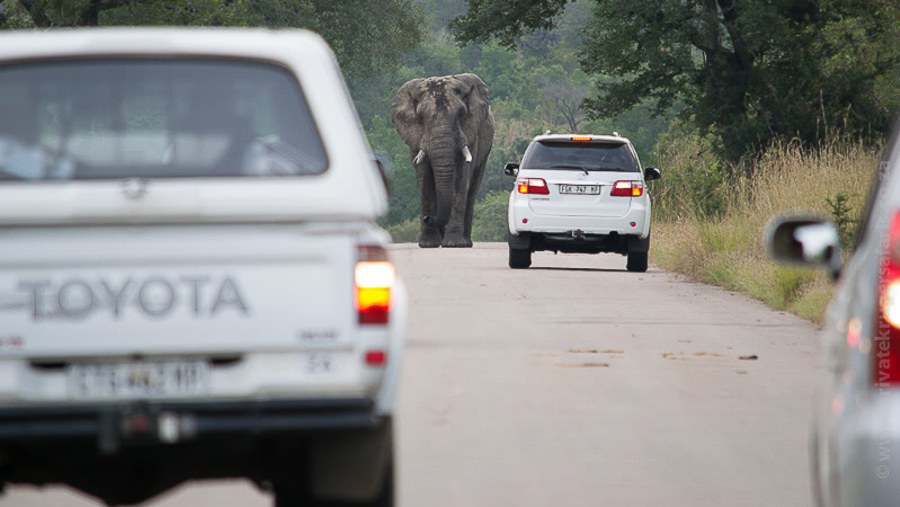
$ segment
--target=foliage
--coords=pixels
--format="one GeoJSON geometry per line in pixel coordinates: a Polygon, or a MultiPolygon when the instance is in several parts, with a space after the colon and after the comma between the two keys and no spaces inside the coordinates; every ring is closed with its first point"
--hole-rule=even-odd
{"type": "Polygon", "coordinates": [[[499,191],[488,194],[476,204],[472,235],[474,241],[489,242],[506,242],[508,230],[508,220],[507,215],[509,195],[509,191],[499,191]]]}
{"type": "MultiPolygon", "coordinates": [[[[862,208],[862,198],[876,173],[880,149],[841,140],[810,148],[797,143],[775,143],[744,170],[727,172],[728,191],[721,195],[721,212],[712,217],[698,213],[678,212],[680,203],[660,198],[654,193],[654,242],[651,252],[651,262],[697,281],[717,284],[729,289],[744,292],[778,309],[788,310],[820,323],[833,287],[826,272],[777,266],[765,256],[762,240],[763,231],[769,219],[788,210],[805,215],[847,217],[848,230],[854,229],[853,212],[862,208]]],[[[676,146],[669,145],[670,152],[664,160],[700,160],[711,152],[702,147],[703,138],[695,138],[676,146]]],[[[668,170],[658,184],[670,176],[668,170]]],[[[708,163],[715,162],[714,153],[708,163]]]]}
{"type": "Polygon", "coordinates": [[[850,203],[850,196],[845,192],[839,191],[832,196],[826,197],[826,202],[827,208],[831,216],[831,220],[837,228],[838,232],[841,249],[844,251],[850,251],[856,232],[857,219],[853,218],[850,203]]]}
{"type": "Polygon", "coordinates": [[[657,218],[678,220],[687,218],[702,219],[719,217],[725,210],[725,199],[729,189],[726,182],[725,165],[716,154],[716,136],[709,134],[702,136],[678,120],[665,133],[661,134],[654,156],[663,171],[663,178],[653,183],[651,190],[654,201],[654,211],[657,218]]]}
{"type": "Polygon", "coordinates": [[[422,39],[423,12],[414,0],[380,0],[375,8],[365,0],[335,2],[324,0],[21,0],[5,0],[0,3],[0,27],[13,28],[39,27],[162,25],[291,27],[311,29],[321,34],[335,51],[344,71],[353,76],[367,77],[377,75],[396,68],[402,53],[418,45],[422,39]]]}
{"type": "Polygon", "coordinates": [[[510,46],[515,44],[516,40],[530,30],[548,30],[554,27],[554,19],[564,8],[568,0],[538,0],[510,2],[502,0],[468,0],[469,8],[466,14],[451,21],[450,28],[459,40],[469,42],[484,43],[496,37],[503,45],[510,46]]]}
{"type": "MultiPolygon", "coordinates": [[[[596,78],[600,94],[587,102],[594,116],[614,116],[650,99],[661,112],[683,101],[701,132],[712,132],[721,137],[720,152],[732,162],[778,137],[796,138],[809,142],[825,139],[831,128],[876,137],[886,131],[900,103],[900,44],[900,4],[878,0],[824,0],[800,2],[770,2],[763,0],[668,0],[657,2],[634,2],[630,0],[595,0],[593,14],[586,28],[581,60],[584,70],[596,78]]],[[[514,7],[504,0],[471,0],[469,12],[450,23],[454,33],[463,42],[483,42],[494,39],[511,48],[522,34],[554,27],[567,2],[563,0],[521,0],[514,7]]]]}
{"type": "Polygon", "coordinates": [[[411,219],[406,221],[389,226],[387,230],[391,235],[393,243],[416,243],[418,239],[420,227],[420,222],[416,219],[411,219]]]}

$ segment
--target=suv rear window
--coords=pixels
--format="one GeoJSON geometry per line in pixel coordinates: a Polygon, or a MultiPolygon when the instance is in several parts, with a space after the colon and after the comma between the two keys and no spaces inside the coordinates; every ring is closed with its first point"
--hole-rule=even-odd
{"type": "Polygon", "coordinates": [[[0,67],[0,180],[62,180],[143,177],[220,177],[300,175],[321,173],[328,167],[324,149],[296,79],[286,69],[267,63],[234,60],[194,59],[102,59],[13,64],[0,67]]]}
{"type": "Polygon", "coordinates": [[[600,171],[633,172],[638,172],[637,165],[626,143],[611,143],[552,141],[540,141],[531,146],[521,164],[522,169],[580,169],[600,171]]]}

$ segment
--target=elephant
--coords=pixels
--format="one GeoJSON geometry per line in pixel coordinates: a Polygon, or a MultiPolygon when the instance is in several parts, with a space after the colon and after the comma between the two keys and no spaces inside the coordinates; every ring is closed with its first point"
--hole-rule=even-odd
{"type": "Polygon", "coordinates": [[[418,244],[421,248],[450,247],[472,247],[471,238],[474,204],[493,142],[494,126],[487,86],[477,75],[469,73],[446,76],[412,79],[401,86],[392,102],[392,121],[397,131],[410,149],[410,159],[416,171],[420,204],[420,231],[418,244]]]}

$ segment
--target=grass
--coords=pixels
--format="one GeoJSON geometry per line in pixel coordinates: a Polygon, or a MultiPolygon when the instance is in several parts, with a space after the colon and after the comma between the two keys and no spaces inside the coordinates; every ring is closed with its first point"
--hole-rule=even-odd
{"type": "Polygon", "coordinates": [[[689,175],[697,174],[697,167],[710,164],[708,152],[705,160],[683,160],[684,152],[660,156],[660,165],[666,171],[662,180],[650,189],[655,199],[654,238],[650,262],[694,280],[746,293],[780,310],[786,310],[821,324],[825,308],[831,296],[832,285],[825,271],[779,266],[766,257],[763,242],[764,229],[770,218],[782,214],[810,214],[846,224],[856,224],[878,162],[878,151],[856,143],[829,143],[811,150],[792,144],[775,145],[752,165],[731,169],[736,176],[726,177],[724,173],[716,185],[710,185],[710,171],[703,171],[702,195],[691,195],[689,175]],[[704,201],[705,196],[713,196],[712,206],[704,201]],[[666,179],[671,177],[673,184],[666,188],[666,179]]]}

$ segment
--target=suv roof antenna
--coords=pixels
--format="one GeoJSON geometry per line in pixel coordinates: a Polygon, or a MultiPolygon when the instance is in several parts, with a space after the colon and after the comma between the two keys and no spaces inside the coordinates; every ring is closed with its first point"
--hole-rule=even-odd
{"type": "Polygon", "coordinates": [[[619,133],[616,131],[614,131],[613,134],[616,137],[621,137],[619,133]]]}
{"type": "Polygon", "coordinates": [[[549,129],[545,131],[543,135],[547,135],[551,134],[551,129],[550,131],[549,129]]]}

